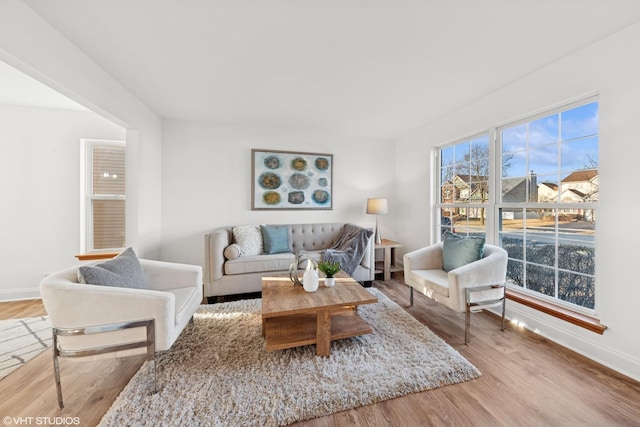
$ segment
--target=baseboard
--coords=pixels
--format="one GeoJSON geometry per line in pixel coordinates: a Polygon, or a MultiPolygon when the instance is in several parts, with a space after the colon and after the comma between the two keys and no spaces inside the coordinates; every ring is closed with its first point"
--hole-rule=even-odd
{"type": "Polygon", "coordinates": [[[0,290],[0,301],[6,302],[9,301],[39,299],[41,298],[39,288],[29,288],[27,289],[18,289],[0,290]]]}
{"type": "Polygon", "coordinates": [[[532,309],[509,301],[507,304],[506,317],[510,320],[516,319],[524,324],[525,328],[546,338],[558,344],[637,381],[640,381],[640,360],[617,350],[601,344],[584,336],[572,333],[569,329],[575,327],[567,323],[567,329],[561,328],[554,324],[556,319],[546,320],[547,315],[535,316],[528,312],[532,309]]]}

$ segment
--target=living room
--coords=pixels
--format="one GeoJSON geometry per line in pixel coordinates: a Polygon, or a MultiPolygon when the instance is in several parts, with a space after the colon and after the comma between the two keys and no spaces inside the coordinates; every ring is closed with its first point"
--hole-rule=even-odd
{"type": "MultiPolygon", "coordinates": [[[[288,99],[261,100],[261,105],[272,105],[274,120],[254,120],[248,125],[231,121],[207,121],[204,113],[182,118],[164,118],[132,93],[129,84],[113,77],[127,63],[107,64],[108,72],[58,28],[61,11],[37,1],[6,1],[0,7],[0,59],[92,110],[73,114],[85,116],[104,132],[96,138],[127,139],[127,244],[135,248],[140,257],[201,265],[204,258],[203,235],[220,225],[339,222],[374,226],[376,217],[364,213],[367,197],[387,197],[391,213],[380,218],[383,236],[402,243],[399,255],[435,242],[433,149],[479,132],[596,95],[600,104],[600,200],[597,230],[597,318],[608,329],[600,335],[510,300],[507,304],[507,317],[526,323],[526,328],[635,380],[640,380],[640,342],[636,339],[640,313],[633,304],[640,296],[635,280],[635,267],[640,261],[633,245],[638,232],[624,220],[637,204],[628,188],[634,181],[633,146],[640,131],[640,59],[635,55],[640,37],[640,10],[630,2],[617,2],[606,11],[590,2],[589,23],[600,30],[564,45],[565,50],[538,63],[526,64],[515,43],[510,50],[485,52],[480,58],[466,51],[468,67],[480,67],[484,58],[494,65],[516,56],[522,67],[511,67],[510,81],[485,78],[480,93],[469,98],[466,91],[479,90],[468,79],[442,89],[442,93],[419,93],[422,99],[404,125],[412,120],[419,125],[392,130],[372,120],[364,133],[352,110],[367,111],[362,102],[336,105],[332,117],[327,107],[324,118],[334,120],[334,130],[321,129],[321,123],[278,126],[277,110],[287,105],[288,99]],[[253,148],[328,153],[335,158],[333,210],[326,211],[251,211],[251,152],[253,148]],[[609,17],[610,27],[596,25],[598,12],[609,17]],[[336,120],[342,115],[352,117],[352,122],[336,120]]],[[[11,201],[24,207],[3,214],[2,231],[11,239],[3,246],[0,290],[4,300],[34,297],[43,274],[71,266],[79,247],[77,169],[61,185],[72,190],[55,193],[53,188],[46,190],[48,198],[39,201],[33,189],[11,201]],[[33,212],[45,212],[55,223],[35,218],[33,212]],[[30,238],[21,244],[16,229],[30,238]],[[46,226],[35,231],[32,222],[46,226]]],[[[77,167],[79,142],[56,160],[68,162],[49,164],[42,157],[37,164],[45,176],[57,176],[56,170],[77,167]]],[[[167,108],[160,93],[144,95],[163,108],[167,108]]],[[[2,150],[14,158],[19,153],[4,140],[2,150]]],[[[253,99],[246,93],[229,103],[249,103],[253,99]]],[[[248,84],[248,92],[257,91],[257,97],[272,94],[248,84]]],[[[20,176],[27,186],[26,169],[9,168],[20,176]]],[[[176,89],[168,87],[166,103],[170,103],[176,89]]],[[[149,78],[162,80],[163,74],[149,72],[149,78]]],[[[382,59],[369,67],[385,67],[382,59]]],[[[30,158],[26,149],[20,160],[30,158]]],[[[416,78],[408,72],[405,79],[416,78]]],[[[577,4],[568,0],[566,7],[577,4]]]]}

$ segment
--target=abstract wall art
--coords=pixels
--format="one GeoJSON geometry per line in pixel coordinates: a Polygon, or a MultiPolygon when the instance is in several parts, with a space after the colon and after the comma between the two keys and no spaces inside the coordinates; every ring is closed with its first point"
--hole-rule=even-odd
{"type": "Polygon", "coordinates": [[[252,149],[252,210],[333,209],[332,179],[333,169],[333,155],[320,153],[294,152],[252,149]]]}

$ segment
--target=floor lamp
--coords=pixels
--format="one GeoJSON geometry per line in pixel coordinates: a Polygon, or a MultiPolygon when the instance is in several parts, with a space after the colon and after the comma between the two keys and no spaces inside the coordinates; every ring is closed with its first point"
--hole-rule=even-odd
{"type": "Polygon", "coordinates": [[[380,230],[379,228],[378,215],[388,214],[388,203],[387,199],[383,198],[369,198],[367,201],[367,207],[366,214],[375,214],[376,218],[375,243],[381,243],[382,241],[380,230]]]}

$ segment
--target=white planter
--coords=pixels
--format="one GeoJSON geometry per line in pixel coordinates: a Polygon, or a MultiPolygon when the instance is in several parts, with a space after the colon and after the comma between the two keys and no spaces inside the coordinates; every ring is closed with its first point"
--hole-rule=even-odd
{"type": "Polygon", "coordinates": [[[333,277],[329,278],[327,277],[325,278],[324,279],[324,285],[327,287],[333,287],[335,284],[335,278],[333,277]]]}

